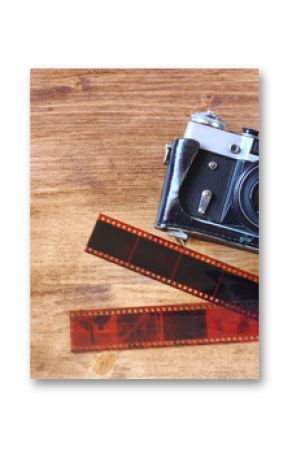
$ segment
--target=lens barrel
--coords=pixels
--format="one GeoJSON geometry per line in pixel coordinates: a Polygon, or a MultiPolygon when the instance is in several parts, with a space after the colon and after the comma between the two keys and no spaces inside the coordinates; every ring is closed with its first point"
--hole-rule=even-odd
{"type": "Polygon", "coordinates": [[[257,231],[259,226],[259,164],[255,164],[248,167],[239,177],[236,183],[233,195],[233,209],[235,214],[242,225],[251,230],[257,231]]]}

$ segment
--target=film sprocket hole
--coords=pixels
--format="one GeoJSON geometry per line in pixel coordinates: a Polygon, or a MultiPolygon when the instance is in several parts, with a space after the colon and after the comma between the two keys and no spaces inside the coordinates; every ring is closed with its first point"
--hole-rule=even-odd
{"type": "Polygon", "coordinates": [[[243,128],[241,135],[225,130],[224,124],[212,111],[196,113],[192,115],[185,131],[184,137],[173,140],[172,145],[166,145],[166,149],[164,162],[167,167],[166,174],[156,221],[155,227],[165,231],[173,237],[186,241],[189,236],[194,235],[204,239],[212,240],[249,250],[257,252],[259,243],[259,131],[249,128],[243,128]]]}

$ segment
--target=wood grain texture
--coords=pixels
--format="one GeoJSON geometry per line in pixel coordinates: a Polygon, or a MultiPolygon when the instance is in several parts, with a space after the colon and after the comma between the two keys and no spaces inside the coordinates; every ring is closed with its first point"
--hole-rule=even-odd
{"type": "MultiPolygon", "coordinates": [[[[253,379],[258,377],[258,347],[257,343],[93,353],[75,354],[70,353],[69,326],[69,310],[104,307],[180,303],[188,301],[187,294],[86,254],[84,249],[99,213],[103,212],[142,229],[164,236],[153,228],[165,171],[162,164],[164,144],[182,136],[190,114],[195,111],[212,109],[225,120],[229,129],[239,132],[242,126],[258,128],[258,71],[253,69],[203,70],[102,70],[36,70],[31,71],[31,377],[36,378],[127,378],[253,379]]],[[[191,239],[190,247],[218,259],[254,273],[258,273],[258,255],[219,245],[191,239]]]]}

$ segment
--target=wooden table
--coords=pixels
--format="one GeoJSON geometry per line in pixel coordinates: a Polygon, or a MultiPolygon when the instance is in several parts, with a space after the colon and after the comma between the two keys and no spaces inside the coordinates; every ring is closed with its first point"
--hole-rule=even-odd
{"type": "MultiPolygon", "coordinates": [[[[188,301],[189,295],[84,253],[84,248],[99,213],[103,212],[142,229],[165,236],[153,228],[165,171],[162,164],[164,144],[176,137],[181,137],[191,113],[196,111],[212,109],[227,123],[229,129],[240,133],[241,126],[258,127],[258,70],[162,70],[36,70],[31,71],[31,377],[36,378],[188,378],[201,379],[258,378],[258,343],[251,343],[175,348],[97,352],[74,354],[70,352],[69,325],[69,310],[90,308],[158,304],[182,303],[188,301]]],[[[189,246],[201,252],[255,273],[258,271],[258,255],[215,244],[192,239],[189,246]]]]}

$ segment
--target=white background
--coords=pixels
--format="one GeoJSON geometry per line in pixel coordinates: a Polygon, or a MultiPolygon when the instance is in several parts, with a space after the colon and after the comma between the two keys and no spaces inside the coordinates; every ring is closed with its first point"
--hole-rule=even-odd
{"type": "Polygon", "coordinates": [[[0,71],[1,213],[0,251],[1,259],[1,338],[0,395],[1,419],[0,443],[2,448],[28,447],[32,448],[156,448],[218,448],[289,447],[289,317],[289,214],[290,147],[289,86],[289,15],[286,1],[265,2],[243,1],[135,1],[10,1],[2,2],[0,18],[1,67],[0,71]],[[261,118],[263,157],[261,173],[262,183],[262,275],[263,281],[261,297],[262,311],[261,382],[189,382],[84,382],[80,381],[38,382],[29,380],[29,84],[29,68],[34,67],[144,67],[259,67],[261,72],[261,118]]]}

